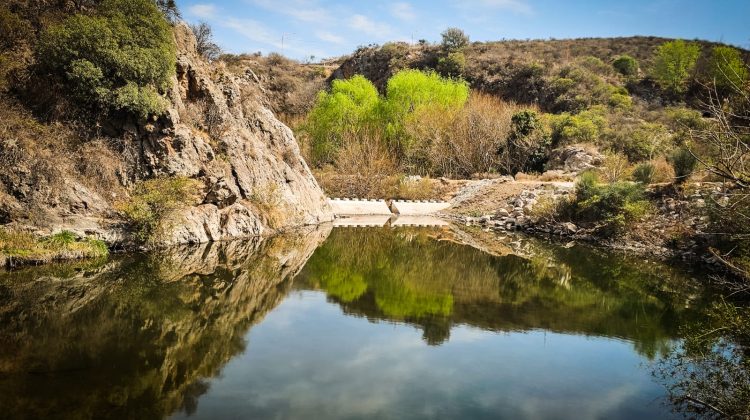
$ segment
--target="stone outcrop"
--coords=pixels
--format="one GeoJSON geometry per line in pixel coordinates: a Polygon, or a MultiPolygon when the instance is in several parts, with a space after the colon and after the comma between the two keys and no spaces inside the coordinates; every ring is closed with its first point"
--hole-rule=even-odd
{"type": "Polygon", "coordinates": [[[164,238],[165,244],[196,243],[262,235],[288,227],[315,224],[333,219],[325,197],[300,154],[299,148],[291,130],[278,120],[262,103],[256,81],[248,75],[235,76],[207,64],[197,55],[194,35],[186,25],[178,25],[174,31],[178,49],[177,72],[170,95],[172,105],[166,118],[138,129],[143,170],[147,176],[177,176],[201,179],[206,187],[201,205],[185,209],[171,236],[164,238]]]}
{"type": "Polygon", "coordinates": [[[577,145],[571,145],[558,148],[552,151],[548,162],[546,166],[548,170],[557,170],[570,173],[580,173],[584,171],[598,167],[603,163],[604,157],[597,151],[585,146],[577,145]]]}
{"type": "MultiPolygon", "coordinates": [[[[249,74],[234,75],[218,64],[208,64],[197,54],[195,38],[186,24],[178,24],[174,30],[177,52],[177,65],[172,87],[167,94],[170,104],[165,115],[145,121],[110,121],[102,130],[111,135],[110,147],[102,147],[109,155],[99,163],[105,170],[118,175],[117,188],[97,187],[88,174],[77,172],[74,163],[62,164],[54,174],[45,178],[59,181],[52,185],[42,185],[36,180],[41,169],[28,151],[26,159],[10,163],[18,167],[17,179],[0,179],[0,223],[9,223],[32,228],[43,234],[66,229],[82,235],[97,237],[111,243],[129,242],[127,230],[115,209],[127,194],[126,187],[140,180],[158,177],[180,177],[198,180],[197,201],[172,216],[170,231],[156,239],[159,245],[207,242],[268,235],[294,227],[316,224],[332,220],[333,215],[322,191],[302,157],[292,131],[277,119],[264,104],[265,100],[256,80],[249,74]],[[33,220],[25,215],[39,209],[40,216],[33,220]],[[40,188],[49,193],[39,194],[40,188]]],[[[95,150],[90,155],[97,156],[104,152],[95,150]]],[[[36,160],[49,162],[49,156],[36,160]]]]}

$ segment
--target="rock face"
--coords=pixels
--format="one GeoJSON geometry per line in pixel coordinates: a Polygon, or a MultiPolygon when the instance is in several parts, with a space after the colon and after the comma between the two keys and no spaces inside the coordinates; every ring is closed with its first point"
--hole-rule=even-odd
{"type": "Polygon", "coordinates": [[[578,173],[600,166],[603,162],[604,157],[597,151],[578,145],[571,145],[562,147],[552,151],[547,166],[547,170],[560,170],[571,173],[578,173]]]}
{"type": "MultiPolygon", "coordinates": [[[[292,131],[282,123],[263,105],[264,99],[256,80],[249,74],[233,75],[220,66],[207,63],[197,54],[195,38],[187,25],[179,23],[174,30],[178,53],[176,71],[168,97],[170,105],[166,115],[146,121],[112,122],[112,132],[118,147],[112,158],[101,165],[116,166],[121,185],[156,177],[182,177],[199,180],[198,201],[173,216],[171,231],[156,239],[159,245],[207,242],[267,235],[293,227],[316,224],[334,219],[327,200],[302,157],[292,131]]],[[[41,198],[24,204],[28,207],[45,207],[44,225],[31,220],[18,223],[37,228],[42,233],[64,229],[101,238],[111,242],[127,242],[127,234],[121,227],[114,207],[126,191],[89,190],[79,182],[87,177],[65,169],[63,182],[54,188],[56,199],[41,198]]],[[[0,213],[7,207],[5,223],[19,221],[23,216],[12,205],[23,202],[12,185],[25,185],[22,178],[9,187],[0,180],[0,194],[4,189],[11,194],[7,201],[0,195],[0,213]]],[[[27,168],[28,180],[33,178],[33,168],[27,168]]]]}
{"type": "Polygon", "coordinates": [[[167,244],[207,242],[260,235],[293,226],[308,225],[333,220],[324,195],[301,156],[293,133],[263,106],[256,81],[248,75],[235,76],[210,67],[197,55],[194,35],[186,25],[177,25],[175,34],[178,50],[177,71],[170,97],[172,104],[167,116],[156,123],[139,128],[142,170],[146,176],[175,176],[201,179],[205,185],[205,195],[201,204],[184,210],[182,220],[171,235],[162,241],[167,244]]]}

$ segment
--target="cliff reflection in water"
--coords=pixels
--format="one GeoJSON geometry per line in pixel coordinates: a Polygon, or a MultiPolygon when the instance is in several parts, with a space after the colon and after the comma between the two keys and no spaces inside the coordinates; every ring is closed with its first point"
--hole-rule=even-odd
{"type": "Polygon", "coordinates": [[[208,390],[206,379],[216,376],[229,359],[244,350],[247,330],[283,299],[290,287],[292,279],[330,231],[322,228],[304,234],[261,241],[219,243],[146,256],[118,259],[96,268],[82,266],[75,270],[59,267],[0,274],[0,406],[6,418],[160,418],[179,410],[190,412],[195,409],[198,397],[208,390]]]}
{"type": "Polygon", "coordinates": [[[455,243],[456,237],[467,238],[461,231],[445,230],[440,233],[428,230],[351,229],[334,231],[322,247],[318,249],[300,274],[295,287],[322,289],[348,313],[372,319],[408,322],[421,328],[426,342],[437,346],[449,339],[452,325],[464,324],[492,331],[518,331],[540,329],[557,332],[632,339],[638,352],[650,358],[669,350],[669,344],[678,336],[678,324],[698,315],[694,312],[703,304],[693,301],[701,296],[688,279],[663,265],[647,264],[578,247],[568,249],[529,242],[525,246],[527,258],[505,251],[507,255],[492,255],[469,246],[455,243]]]}

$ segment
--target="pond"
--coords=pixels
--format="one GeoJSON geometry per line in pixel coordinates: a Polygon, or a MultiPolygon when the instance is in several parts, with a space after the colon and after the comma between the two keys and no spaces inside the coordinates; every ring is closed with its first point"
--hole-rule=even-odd
{"type": "Polygon", "coordinates": [[[452,227],[430,228],[319,228],[266,240],[210,244],[144,255],[119,256],[105,261],[42,267],[0,274],[0,407],[7,418],[474,418],[663,418],[673,416],[664,387],[652,377],[652,364],[680,340],[679,327],[697,319],[710,299],[685,273],[657,263],[630,259],[575,245],[564,247],[516,237],[495,239],[452,227]]]}

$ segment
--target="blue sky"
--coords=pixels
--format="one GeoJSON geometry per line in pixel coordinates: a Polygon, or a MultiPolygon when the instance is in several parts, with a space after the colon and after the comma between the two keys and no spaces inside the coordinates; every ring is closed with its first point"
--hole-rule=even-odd
{"type": "Polygon", "coordinates": [[[184,17],[189,22],[206,21],[213,26],[218,43],[227,51],[235,53],[261,51],[265,54],[274,51],[299,59],[331,57],[351,53],[357,46],[392,41],[439,40],[441,31],[450,26],[462,27],[475,41],[508,39],[596,37],[647,35],[692,39],[696,38],[727,43],[750,49],[750,0],[634,0],[604,1],[582,0],[422,0],[367,1],[318,0],[177,0],[184,17]]]}

